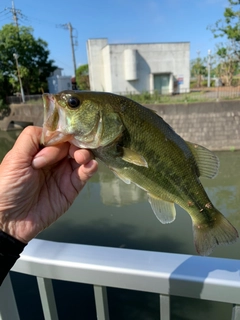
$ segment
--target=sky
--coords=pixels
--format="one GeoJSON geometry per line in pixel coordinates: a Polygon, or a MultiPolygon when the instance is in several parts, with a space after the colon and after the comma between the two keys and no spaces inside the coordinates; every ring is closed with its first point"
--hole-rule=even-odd
{"type": "MultiPolygon", "coordinates": [[[[21,12],[22,16],[19,15],[19,25],[30,26],[34,28],[34,38],[41,38],[47,42],[50,53],[49,58],[54,60],[57,66],[64,69],[63,75],[74,75],[69,30],[61,26],[70,23],[74,29],[73,34],[78,44],[75,50],[76,63],[77,67],[87,63],[86,41],[91,38],[108,38],[108,43],[148,43],[171,42],[190,42],[190,59],[207,56],[208,50],[215,51],[217,43],[224,42],[219,38],[215,39],[208,26],[214,25],[216,21],[223,18],[224,9],[229,4],[227,0],[108,0],[43,0],[39,1],[27,0],[14,0],[15,8],[21,12]]],[[[4,24],[13,23],[11,10],[12,0],[0,0],[0,29],[4,24]]]]}

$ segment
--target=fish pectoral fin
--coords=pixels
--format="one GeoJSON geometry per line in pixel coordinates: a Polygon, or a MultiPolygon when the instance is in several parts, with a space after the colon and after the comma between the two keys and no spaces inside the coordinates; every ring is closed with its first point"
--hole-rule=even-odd
{"type": "Polygon", "coordinates": [[[170,223],[174,221],[176,216],[176,211],[175,206],[173,202],[166,201],[156,197],[150,194],[148,194],[148,200],[156,217],[162,224],[166,224],[170,223]]]}
{"type": "Polygon", "coordinates": [[[128,148],[123,147],[123,154],[122,159],[127,162],[134,164],[138,166],[148,167],[148,164],[144,157],[135,151],[132,150],[128,148]]]}
{"type": "Polygon", "coordinates": [[[109,167],[111,171],[115,174],[115,176],[122,180],[124,183],[129,184],[131,183],[131,180],[127,178],[122,174],[118,172],[113,168],[109,167]]]}
{"type": "Polygon", "coordinates": [[[196,161],[198,169],[199,169],[199,176],[201,176],[209,178],[213,178],[217,175],[219,167],[219,160],[217,156],[207,149],[197,144],[192,143],[185,141],[192,152],[196,161]]]}

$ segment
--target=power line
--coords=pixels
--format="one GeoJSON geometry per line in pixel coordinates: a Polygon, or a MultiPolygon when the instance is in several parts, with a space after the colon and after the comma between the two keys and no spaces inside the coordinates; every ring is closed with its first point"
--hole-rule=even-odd
{"type": "Polygon", "coordinates": [[[22,14],[21,10],[15,8],[14,1],[12,0],[12,7],[5,8],[5,11],[7,11],[11,13],[12,14],[12,18],[17,28],[19,28],[19,24],[18,22],[20,18],[22,18],[26,19],[26,16],[22,14]]]}
{"type": "MultiPolygon", "coordinates": [[[[5,8],[4,10],[0,12],[0,21],[2,21],[9,18],[9,14],[11,14],[14,22],[17,28],[19,28],[19,21],[22,21],[22,19],[27,20],[29,20],[28,17],[23,14],[21,10],[15,8],[14,1],[15,0],[12,0],[12,7],[5,8]]],[[[68,29],[70,34],[70,38],[72,53],[72,57],[74,69],[74,76],[76,80],[76,65],[75,52],[75,48],[77,48],[78,44],[78,33],[76,29],[72,27],[71,23],[69,23],[65,24],[55,25],[56,28],[60,27],[64,29],[68,29]]],[[[52,22],[50,22],[31,17],[29,18],[32,19],[39,21],[37,22],[41,22],[41,21],[45,23],[52,24],[52,22]]]]}

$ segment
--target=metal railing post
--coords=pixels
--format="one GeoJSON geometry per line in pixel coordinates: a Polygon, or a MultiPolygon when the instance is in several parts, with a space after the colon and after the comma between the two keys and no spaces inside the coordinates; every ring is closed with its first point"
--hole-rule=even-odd
{"type": "Polygon", "coordinates": [[[45,320],[58,320],[57,308],[56,307],[55,298],[52,285],[52,281],[53,280],[44,278],[38,277],[37,278],[38,286],[44,315],[45,320]]]}
{"type": "Polygon", "coordinates": [[[232,310],[232,316],[231,320],[240,320],[240,305],[238,305],[234,304],[232,310]]]}
{"type": "Polygon", "coordinates": [[[12,286],[11,280],[9,274],[8,274],[1,286],[0,289],[0,320],[8,320],[12,319],[16,320],[20,320],[17,306],[12,286]]]}
{"type": "Polygon", "coordinates": [[[170,320],[170,296],[166,295],[159,294],[161,295],[159,295],[160,299],[160,319],[163,320],[170,320]]]}
{"type": "Polygon", "coordinates": [[[97,318],[99,320],[109,320],[108,302],[107,293],[106,287],[94,285],[94,292],[96,308],[97,318]]]}

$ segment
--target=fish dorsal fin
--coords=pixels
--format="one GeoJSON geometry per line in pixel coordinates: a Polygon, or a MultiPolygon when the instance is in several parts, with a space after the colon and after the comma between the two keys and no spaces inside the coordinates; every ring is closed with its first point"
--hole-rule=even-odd
{"type": "Polygon", "coordinates": [[[219,160],[217,156],[207,149],[197,144],[194,144],[190,142],[186,142],[193,154],[197,164],[199,171],[199,176],[201,176],[209,178],[213,178],[217,175],[219,167],[219,160]]]}
{"type": "Polygon", "coordinates": [[[122,159],[127,162],[134,164],[138,166],[148,167],[147,161],[146,161],[144,157],[135,151],[128,148],[123,147],[123,154],[122,159]]]}
{"type": "Polygon", "coordinates": [[[169,202],[156,197],[150,194],[148,194],[148,199],[154,213],[156,217],[162,224],[166,224],[170,223],[174,221],[176,216],[176,210],[173,202],[169,202]]]}

